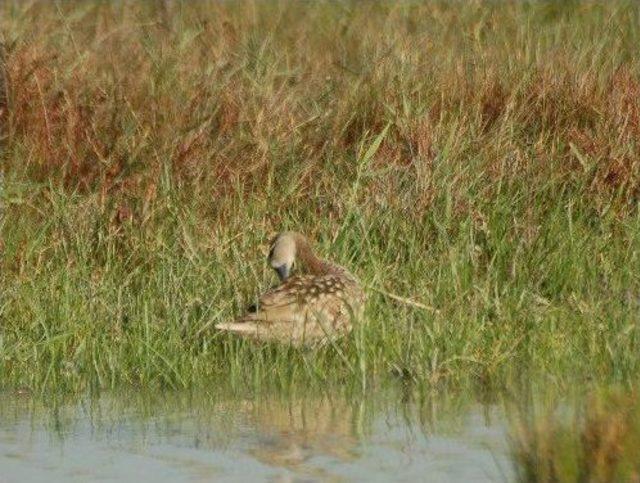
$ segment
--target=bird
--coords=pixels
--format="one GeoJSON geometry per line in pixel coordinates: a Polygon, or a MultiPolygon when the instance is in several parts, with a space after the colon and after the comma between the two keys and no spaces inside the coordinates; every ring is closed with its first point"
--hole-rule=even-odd
{"type": "Polygon", "coordinates": [[[286,231],[278,234],[271,244],[267,261],[277,274],[281,283],[260,296],[257,303],[249,308],[247,312],[233,322],[216,324],[216,329],[251,339],[268,342],[288,343],[294,346],[320,346],[348,334],[356,321],[362,320],[366,296],[357,279],[344,267],[319,258],[315,254],[308,239],[298,232],[286,231]],[[292,275],[294,267],[297,273],[292,275]]]}

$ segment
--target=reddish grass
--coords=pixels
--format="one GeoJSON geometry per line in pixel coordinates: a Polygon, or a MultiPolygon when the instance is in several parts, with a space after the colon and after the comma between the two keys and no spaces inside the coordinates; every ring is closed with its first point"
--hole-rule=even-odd
{"type": "MultiPolygon", "coordinates": [[[[299,167],[298,195],[305,197],[321,183],[333,183],[332,173],[353,173],[353,158],[365,135],[379,132],[390,122],[392,127],[372,166],[416,170],[425,187],[408,202],[426,209],[434,196],[429,178],[434,160],[439,157],[455,171],[474,159],[473,176],[460,172],[454,191],[459,206],[472,205],[462,192],[480,174],[485,178],[485,196],[492,196],[492,187],[502,178],[531,186],[556,178],[575,183],[586,200],[615,204],[624,210],[632,206],[639,193],[638,156],[640,78],[637,62],[624,54],[631,45],[617,45],[620,62],[597,65],[575,60],[581,52],[597,51],[600,40],[590,32],[605,32],[602,9],[619,29],[630,29],[635,7],[582,6],[574,20],[516,4],[504,8],[471,6],[467,13],[439,3],[410,7],[377,5],[371,12],[356,4],[346,4],[343,10],[319,5],[202,3],[180,7],[170,1],[126,6],[86,2],[57,8],[44,2],[4,9],[2,25],[10,39],[6,44],[6,89],[9,101],[0,107],[7,133],[7,168],[31,180],[59,183],[69,190],[128,198],[149,204],[166,164],[180,185],[207,185],[209,196],[226,196],[239,189],[249,193],[258,191],[274,173],[299,167]],[[560,43],[547,40],[558,18],[566,18],[560,43]],[[536,23],[534,31],[516,19],[524,15],[536,23]],[[527,61],[527,52],[537,48],[539,53],[527,61]]],[[[372,190],[392,192],[400,181],[396,175],[372,179],[372,190]]]]}

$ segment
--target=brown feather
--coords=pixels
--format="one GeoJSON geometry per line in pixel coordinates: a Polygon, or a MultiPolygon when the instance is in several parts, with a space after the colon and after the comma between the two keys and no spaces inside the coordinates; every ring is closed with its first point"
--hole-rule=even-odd
{"type": "Polygon", "coordinates": [[[254,311],[246,314],[231,323],[218,324],[216,328],[246,337],[260,340],[290,343],[294,345],[316,345],[338,338],[350,332],[354,321],[362,317],[365,299],[365,295],[355,278],[344,268],[316,258],[306,242],[301,242],[298,238],[297,243],[298,256],[302,256],[308,268],[316,269],[314,274],[293,276],[284,281],[281,285],[271,289],[261,296],[254,311]]]}

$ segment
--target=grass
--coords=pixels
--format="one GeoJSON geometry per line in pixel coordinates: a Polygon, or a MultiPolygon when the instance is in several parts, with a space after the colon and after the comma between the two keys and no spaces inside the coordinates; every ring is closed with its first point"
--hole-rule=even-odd
{"type": "Polygon", "coordinates": [[[1,218],[0,377],[4,388],[77,391],[135,386],[183,388],[353,384],[364,388],[397,378],[424,387],[503,387],[514,381],[537,379],[561,388],[573,384],[633,384],[640,373],[638,312],[640,301],[640,213],[636,207],[639,192],[640,86],[638,7],[634,2],[552,2],[468,3],[462,9],[444,2],[415,3],[177,2],[95,3],[4,2],[0,7],[5,83],[1,108],[3,177],[1,218]],[[339,345],[314,352],[250,344],[216,333],[214,324],[234,317],[275,279],[264,262],[267,239],[280,229],[297,229],[315,239],[320,253],[351,268],[370,290],[366,324],[339,345]],[[427,309],[386,296],[385,292],[415,301],[427,309]]]}
{"type": "Polygon", "coordinates": [[[512,434],[513,447],[512,454],[516,476],[519,481],[546,481],[550,482],[579,481],[640,481],[640,465],[637,458],[637,447],[640,436],[640,409],[636,391],[623,391],[617,390],[595,391],[574,407],[554,397],[555,401],[545,406],[538,403],[526,408],[516,420],[512,434]]]}

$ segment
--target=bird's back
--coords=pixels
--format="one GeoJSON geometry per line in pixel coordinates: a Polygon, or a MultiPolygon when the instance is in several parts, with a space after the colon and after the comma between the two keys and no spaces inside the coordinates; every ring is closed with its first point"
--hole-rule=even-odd
{"type": "Polygon", "coordinates": [[[333,272],[321,275],[303,275],[291,277],[279,286],[264,293],[259,299],[257,306],[251,311],[230,324],[220,324],[218,328],[257,339],[287,342],[296,345],[313,345],[335,339],[348,333],[352,328],[354,320],[361,318],[365,298],[364,293],[353,276],[339,266],[333,272]]]}

